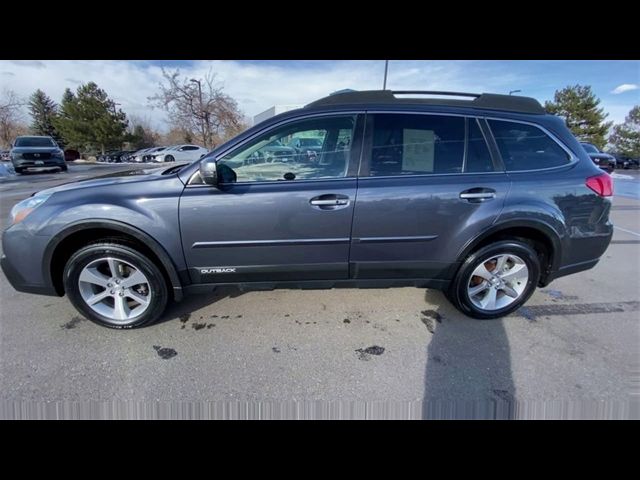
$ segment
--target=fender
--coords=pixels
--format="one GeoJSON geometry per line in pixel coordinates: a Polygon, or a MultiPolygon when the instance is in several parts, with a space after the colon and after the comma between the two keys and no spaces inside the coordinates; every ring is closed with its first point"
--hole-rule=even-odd
{"type": "Polygon", "coordinates": [[[68,225],[65,229],[54,235],[45,249],[43,264],[43,278],[48,278],[51,285],[55,285],[51,276],[51,265],[53,254],[58,244],[70,235],[79,231],[95,228],[105,228],[121,232],[130,235],[146,245],[160,260],[168,275],[173,291],[175,300],[180,301],[183,297],[183,291],[181,279],[173,262],[164,248],[153,238],[141,230],[127,223],[109,219],[97,219],[89,221],[79,221],[68,225]]]}
{"type": "Polygon", "coordinates": [[[457,256],[458,261],[456,268],[474,249],[481,242],[492,235],[504,230],[511,228],[524,227],[534,229],[545,235],[551,242],[553,249],[551,271],[555,271],[559,268],[561,261],[560,255],[557,254],[561,251],[562,240],[563,236],[549,223],[539,218],[534,219],[530,218],[510,218],[509,220],[499,221],[477,235],[468,240],[457,256]]]}

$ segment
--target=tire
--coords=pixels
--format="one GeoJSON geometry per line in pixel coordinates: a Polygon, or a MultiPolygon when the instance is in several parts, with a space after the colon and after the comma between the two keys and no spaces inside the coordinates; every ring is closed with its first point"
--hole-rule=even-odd
{"type": "Polygon", "coordinates": [[[24,172],[24,169],[20,168],[16,168],[18,167],[14,168],[14,170],[16,174],[21,174],[21,176],[24,172]]]}
{"type": "Polygon", "coordinates": [[[174,162],[175,160],[175,158],[171,155],[167,155],[165,158],[165,162],[174,162]]]}
{"type": "Polygon", "coordinates": [[[148,258],[131,246],[106,240],[93,243],[80,249],[71,256],[63,271],[63,284],[70,301],[79,312],[88,319],[102,326],[117,329],[130,329],[152,324],[163,314],[168,301],[168,288],[162,273],[158,267],[148,258]],[[80,282],[81,274],[86,273],[85,267],[89,267],[89,271],[97,272],[101,282],[109,276],[111,269],[108,259],[115,260],[116,270],[123,264],[125,270],[129,270],[129,276],[119,275],[122,286],[117,286],[113,283],[106,284],[112,287],[94,285],[90,282],[80,282]],[[135,269],[142,274],[146,282],[130,288],[124,288],[126,280],[135,269]],[[108,292],[113,293],[119,290],[121,294],[108,295],[102,300],[90,307],[85,298],[108,292]],[[116,302],[126,302],[123,316],[130,315],[126,318],[117,318],[116,302]],[[135,301],[133,296],[128,296],[127,293],[134,294],[146,301],[146,305],[135,301]],[[143,307],[140,313],[134,313],[137,307],[143,307]]]}
{"type": "Polygon", "coordinates": [[[534,292],[540,278],[540,262],[537,252],[527,243],[519,239],[499,241],[484,247],[469,255],[462,264],[445,295],[457,309],[467,316],[478,319],[494,319],[508,315],[524,304],[534,292]],[[495,278],[490,269],[497,267],[497,263],[504,255],[507,259],[505,263],[505,282],[495,278]],[[491,282],[473,273],[483,264],[494,282],[499,282],[495,289],[491,282]],[[492,289],[496,292],[494,308],[482,308],[477,304],[485,301],[491,306],[491,299],[487,297],[492,293],[492,289]],[[518,295],[514,298],[501,289],[499,285],[518,295]],[[470,295],[470,289],[475,287],[481,289],[477,295],[470,295]],[[526,271],[522,266],[526,266],[526,271]]]}
{"type": "Polygon", "coordinates": [[[60,171],[63,172],[67,172],[68,170],[68,166],[66,165],[64,165],[60,167],[60,171]]]}

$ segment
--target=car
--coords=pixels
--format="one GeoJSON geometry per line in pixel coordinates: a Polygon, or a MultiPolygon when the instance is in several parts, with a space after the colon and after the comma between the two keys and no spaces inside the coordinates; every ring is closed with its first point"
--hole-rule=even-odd
{"type": "Polygon", "coordinates": [[[616,167],[624,169],[636,169],[640,168],[640,158],[635,158],[631,156],[617,153],[615,152],[606,152],[615,157],[616,161],[616,167]]]}
{"type": "Polygon", "coordinates": [[[150,161],[159,163],[166,162],[191,162],[200,158],[207,154],[210,151],[205,148],[195,145],[177,145],[169,147],[162,151],[153,155],[153,157],[150,161]]]}
{"type": "Polygon", "coordinates": [[[105,156],[107,163],[120,163],[125,162],[128,157],[132,154],[137,153],[134,151],[121,150],[112,152],[105,156]]]}
{"type": "Polygon", "coordinates": [[[111,156],[118,152],[115,150],[109,150],[99,154],[96,157],[96,161],[103,163],[101,162],[109,163],[109,160],[111,156]]]}
{"type": "Polygon", "coordinates": [[[64,151],[58,145],[52,137],[48,136],[19,136],[14,140],[10,153],[10,158],[16,173],[21,174],[31,168],[54,167],[58,167],[61,172],[66,172],[68,168],[65,161],[64,151]]]}
{"type": "Polygon", "coordinates": [[[162,147],[155,147],[153,148],[148,150],[143,156],[143,162],[147,163],[148,162],[153,162],[156,156],[157,155],[158,155],[162,152],[172,147],[168,147],[164,146],[162,147]]]}
{"type": "Polygon", "coordinates": [[[158,147],[153,147],[151,148],[147,148],[139,150],[134,153],[130,156],[129,155],[128,160],[129,162],[138,163],[144,163],[145,161],[145,156],[158,147]]]}
{"type": "Polygon", "coordinates": [[[247,159],[247,163],[262,163],[287,162],[294,161],[298,153],[294,148],[285,145],[279,140],[275,140],[264,146],[258,151],[254,153],[251,157],[247,159]]]}
{"type": "Polygon", "coordinates": [[[288,146],[293,148],[303,161],[305,158],[311,162],[315,161],[319,152],[322,150],[322,138],[318,137],[294,137],[289,142],[288,146]]]}
{"type": "Polygon", "coordinates": [[[67,149],[65,150],[64,151],[64,157],[66,162],[74,161],[80,159],[81,155],[79,151],[74,149],[67,149]]]}
{"type": "Polygon", "coordinates": [[[582,146],[595,164],[600,168],[610,173],[614,171],[616,167],[616,158],[612,155],[601,151],[594,145],[590,143],[586,142],[581,142],[582,146]]]}
{"type": "Polygon", "coordinates": [[[612,176],[597,168],[561,118],[548,114],[535,98],[492,94],[457,94],[410,93],[386,90],[338,93],[273,117],[253,127],[191,163],[116,173],[43,190],[14,205],[3,238],[2,270],[16,291],[67,297],[82,315],[98,324],[120,330],[149,325],[161,317],[169,301],[180,301],[186,293],[210,292],[216,286],[235,285],[245,289],[361,287],[412,287],[441,289],[452,304],[470,318],[489,319],[507,316],[525,303],[536,289],[564,276],[588,270],[597,264],[611,241],[613,227],[609,219],[613,189],[612,176]],[[323,139],[315,164],[302,161],[247,163],[247,159],[295,136],[315,135],[323,139]]]}

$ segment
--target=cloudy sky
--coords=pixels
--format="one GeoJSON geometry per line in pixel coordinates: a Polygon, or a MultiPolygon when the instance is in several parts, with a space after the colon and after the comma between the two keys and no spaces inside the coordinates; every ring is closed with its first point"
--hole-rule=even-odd
{"type": "MultiPolygon", "coordinates": [[[[166,118],[164,113],[149,106],[147,98],[155,93],[162,78],[161,67],[176,69],[188,77],[202,77],[211,69],[228,94],[235,98],[246,115],[251,117],[276,104],[304,104],[337,90],[348,88],[359,90],[382,88],[385,61],[296,61],[292,60],[278,61],[106,61],[102,60],[30,61],[0,61],[0,91],[9,88],[25,98],[39,87],[58,103],[65,88],[75,89],[82,83],[94,81],[116,101],[127,114],[149,119],[157,129],[166,130],[166,118]]],[[[636,61],[431,61],[397,61],[391,60],[387,88],[399,90],[409,89],[507,93],[511,90],[521,90],[523,95],[534,97],[541,101],[552,99],[555,90],[573,84],[591,85],[611,120],[621,123],[633,105],[640,103],[640,62],[636,61]]]]}

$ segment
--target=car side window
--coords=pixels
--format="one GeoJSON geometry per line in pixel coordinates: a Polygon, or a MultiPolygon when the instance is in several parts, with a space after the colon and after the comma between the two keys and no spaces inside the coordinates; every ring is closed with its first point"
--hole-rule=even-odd
{"type": "Polygon", "coordinates": [[[387,176],[424,174],[462,173],[465,137],[465,119],[461,117],[411,114],[375,114],[374,119],[372,153],[370,167],[370,176],[387,176]]]}
{"type": "Polygon", "coordinates": [[[507,171],[533,170],[556,167],[568,164],[571,160],[570,156],[561,146],[538,127],[531,125],[499,120],[488,120],[491,129],[507,171]]]}
{"type": "Polygon", "coordinates": [[[465,171],[467,173],[471,173],[494,172],[494,167],[492,158],[481,130],[478,123],[477,119],[473,118],[468,118],[468,144],[465,171]]]}
{"type": "Polygon", "coordinates": [[[217,163],[219,176],[223,183],[236,182],[290,181],[297,180],[341,178],[346,176],[351,152],[351,142],[356,121],[356,115],[324,117],[291,122],[262,134],[248,143],[221,158],[217,163]],[[291,145],[294,137],[299,139],[312,138],[322,147],[313,150],[304,148],[298,150],[291,145]]]}

